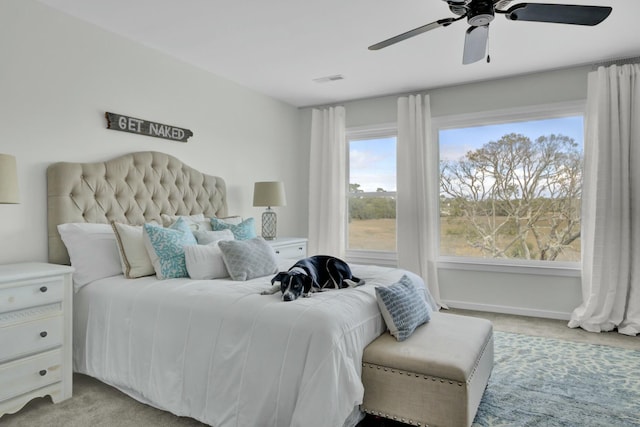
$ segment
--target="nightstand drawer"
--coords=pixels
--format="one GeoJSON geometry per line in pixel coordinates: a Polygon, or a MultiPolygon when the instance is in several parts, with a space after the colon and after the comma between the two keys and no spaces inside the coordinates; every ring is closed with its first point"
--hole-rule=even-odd
{"type": "Polygon", "coordinates": [[[286,258],[294,258],[298,259],[306,257],[306,247],[303,245],[291,245],[289,246],[281,246],[274,249],[276,253],[279,257],[286,258]]]}
{"type": "Polygon", "coordinates": [[[0,328],[0,343],[4,343],[0,347],[0,362],[2,362],[26,355],[61,346],[63,341],[63,315],[20,323],[0,328]]]}
{"type": "Polygon", "coordinates": [[[58,278],[48,278],[46,279],[32,280],[4,285],[0,292],[0,312],[5,312],[18,310],[29,307],[50,304],[56,302],[62,301],[64,297],[64,283],[62,279],[58,278]]]}
{"type": "Polygon", "coordinates": [[[60,350],[53,350],[48,352],[0,365],[0,395],[0,401],[14,397],[62,380],[62,356],[60,350]]]}
{"type": "Polygon", "coordinates": [[[19,410],[32,399],[49,395],[54,403],[70,398],[72,394],[72,276],[73,268],[68,266],[31,262],[0,265],[0,418],[6,413],[14,413],[19,410]]]}
{"type": "Polygon", "coordinates": [[[307,238],[298,238],[284,237],[268,241],[274,250],[278,258],[290,259],[294,259],[298,260],[307,257],[307,238]]]}

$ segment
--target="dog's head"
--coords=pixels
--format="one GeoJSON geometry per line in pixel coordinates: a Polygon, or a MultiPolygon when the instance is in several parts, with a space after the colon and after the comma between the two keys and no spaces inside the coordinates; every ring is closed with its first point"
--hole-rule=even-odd
{"type": "Polygon", "coordinates": [[[292,301],[308,293],[312,285],[312,280],[304,271],[297,269],[293,269],[287,272],[280,272],[271,279],[272,286],[276,282],[280,282],[280,287],[283,301],[292,301]]]}

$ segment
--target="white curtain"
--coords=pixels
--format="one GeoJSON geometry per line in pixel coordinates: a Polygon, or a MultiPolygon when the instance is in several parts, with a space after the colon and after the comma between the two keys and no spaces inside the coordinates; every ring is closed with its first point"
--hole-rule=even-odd
{"type": "Polygon", "coordinates": [[[587,108],[585,132],[585,158],[582,213],[582,283],[583,303],[573,312],[569,325],[594,332],[609,331],[617,328],[620,333],[634,335],[640,333],[640,64],[603,67],[589,74],[587,108]]]}
{"type": "Polygon", "coordinates": [[[437,272],[439,197],[439,155],[438,148],[431,138],[431,123],[430,100],[428,95],[411,95],[398,98],[397,179],[397,240],[398,266],[418,274],[423,278],[439,307],[443,307],[440,297],[437,272]]]}
{"type": "Polygon", "coordinates": [[[341,106],[312,110],[309,189],[309,236],[308,249],[310,255],[325,254],[343,258],[346,242],[345,232],[346,222],[346,149],[345,108],[341,106]]]}

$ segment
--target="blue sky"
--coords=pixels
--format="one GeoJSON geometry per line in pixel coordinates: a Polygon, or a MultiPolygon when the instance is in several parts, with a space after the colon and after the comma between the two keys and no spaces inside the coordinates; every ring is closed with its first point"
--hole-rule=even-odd
{"type": "MultiPolygon", "coordinates": [[[[458,160],[468,152],[477,148],[490,141],[496,141],[506,134],[513,133],[519,133],[534,139],[542,135],[559,134],[571,137],[582,147],[583,143],[583,116],[578,116],[492,125],[441,130],[439,135],[440,143],[440,159],[445,160],[458,160]]],[[[377,187],[389,191],[396,191],[396,137],[375,139],[359,140],[351,141],[349,146],[350,164],[350,183],[358,183],[363,191],[376,191],[377,187]]]]}
{"type": "Polygon", "coordinates": [[[371,191],[376,191],[378,187],[388,191],[396,191],[396,137],[388,137],[386,138],[361,140],[350,141],[349,149],[350,183],[357,183],[361,185],[360,189],[366,192],[371,191]]]}
{"type": "Polygon", "coordinates": [[[579,116],[510,123],[441,130],[439,134],[440,146],[440,160],[459,160],[468,152],[480,147],[486,142],[499,140],[503,136],[510,133],[518,133],[526,136],[533,140],[543,135],[560,134],[573,138],[579,146],[583,147],[583,116],[579,116]]]}

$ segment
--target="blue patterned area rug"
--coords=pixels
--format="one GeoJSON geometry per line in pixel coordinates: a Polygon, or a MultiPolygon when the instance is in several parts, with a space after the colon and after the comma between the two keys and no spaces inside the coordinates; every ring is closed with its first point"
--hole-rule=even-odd
{"type": "MultiPolygon", "coordinates": [[[[472,427],[640,427],[640,351],[631,350],[608,346],[572,342],[563,340],[495,331],[495,365],[472,427]]],[[[368,417],[358,426],[367,427],[400,427],[404,424],[368,417]]]]}
{"type": "Polygon", "coordinates": [[[564,427],[609,426],[613,427],[640,426],[640,351],[631,350],[602,345],[579,343],[562,340],[495,331],[495,344],[494,369],[472,427],[519,426],[560,426],[564,427]]]}

